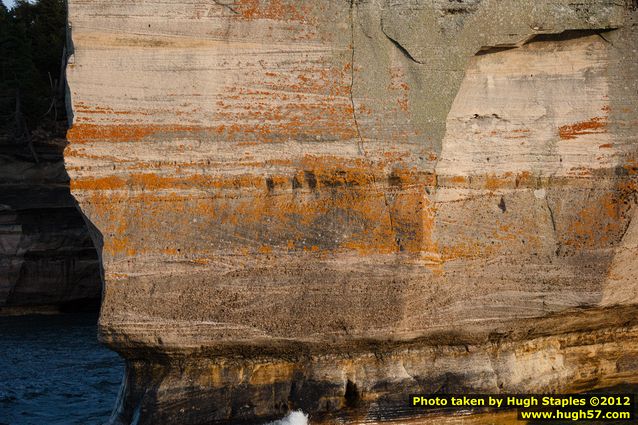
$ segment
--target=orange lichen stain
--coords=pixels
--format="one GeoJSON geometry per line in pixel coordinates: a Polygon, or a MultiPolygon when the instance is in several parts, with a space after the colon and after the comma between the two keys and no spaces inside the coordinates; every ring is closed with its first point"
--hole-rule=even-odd
{"type": "MultiPolygon", "coordinates": [[[[193,233],[195,227],[203,229],[214,227],[222,234],[239,235],[234,243],[238,250],[245,248],[251,253],[258,252],[265,254],[288,250],[318,252],[355,251],[362,254],[392,253],[401,251],[419,253],[433,250],[430,236],[433,225],[433,213],[425,189],[433,184],[434,177],[410,168],[398,166],[402,154],[398,153],[378,162],[362,158],[353,159],[328,156],[306,156],[293,163],[298,170],[281,174],[228,176],[220,175],[164,175],[145,173],[73,180],[72,186],[97,212],[93,217],[105,235],[107,253],[118,256],[139,254],[140,241],[157,239],[177,242],[176,235],[193,233]],[[305,240],[311,228],[329,236],[332,227],[322,230],[328,215],[330,224],[345,230],[336,240],[328,239],[321,243],[305,244],[305,240]],[[211,188],[204,193],[182,192],[178,189],[192,189],[197,187],[211,188]],[[386,160],[395,165],[392,173],[388,175],[386,160]],[[127,217],[126,221],[114,221],[111,217],[127,217]]],[[[177,256],[174,250],[160,246],[154,252],[177,256]]],[[[207,255],[205,251],[217,249],[206,244],[200,251],[193,247],[197,255],[207,255]]]]}
{"type": "Polygon", "coordinates": [[[492,130],[488,132],[482,130],[478,130],[474,131],[474,134],[479,135],[488,136],[492,138],[500,138],[506,140],[510,140],[527,139],[530,135],[530,130],[526,128],[518,128],[520,129],[508,130],[492,130]]]}
{"type": "Polygon", "coordinates": [[[446,176],[442,181],[446,187],[466,187],[469,185],[476,189],[484,189],[494,191],[505,188],[536,187],[537,180],[530,171],[522,171],[515,174],[511,172],[507,172],[499,174],[492,173],[485,175],[461,176],[446,176]]]}
{"type": "Polygon", "coordinates": [[[410,155],[409,153],[405,152],[390,151],[386,151],[381,155],[387,160],[391,162],[396,162],[409,157],[410,155]]]}
{"type": "Polygon", "coordinates": [[[109,254],[112,256],[116,256],[124,254],[131,256],[135,255],[135,250],[130,247],[130,240],[128,236],[123,236],[121,237],[115,237],[105,238],[104,245],[104,252],[109,254]]]}
{"type": "Polygon", "coordinates": [[[590,168],[586,167],[571,167],[568,171],[568,175],[572,176],[585,177],[591,177],[592,175],[592,171],[590,168]]]}
{"type": "Polygon", "coordinates": [[[309,183],[318,188],[326,187],[349,186],[366,186],[371,184],[375,180],[374,173],[381,174],[382,170],[376,165],[369,161],[361,159],[352,159],[345,161],[340,157],[306,155],[301,159],[300,164],[305,174],[304,178],[315,183],[309,183]]]}
{"type": "Polygon", "coordinates": [[[262,254],[271,254],[272,252],[273,251],[271,246],[266,245],[262,245],[259,249],[259,252],[262,254]]]}
{"type": "Polygon", "coordinates": [[[533,186],[534,182],[533,174],[529,171],[522,171],[518,173],[517,174],[515,180],[515,187],[519,187],[520,186],[525,187],[529,187],[533,186]]]}
{"type": "Polygon", "coordinates": [[[190,133],[207,129],[196,126],[174,125],[107,125],[85,124],[75,124],[67,133],[67,138],[71,144],[81,144],[96,141],[119,142],[126,142],[139,141],[151,136],[157,135],[177,133],[190,133]]]}
{"type": "Polygon", "coordinates": [[[635,159],[631,159],[627,161],[627,162],[623,167],[623,168],[627,173],[627,175],[632,176],[637,176],[638,174],[638,161],[634,160],[635,159]]]}
{"type": "MultiPolygon", "coordinates": [[[[291,100],[306,100],[309,103],[314,103],[314,99],[305,95],[310,94],[338,97],[343,97],[349,95],[351,77],[349,73],[344,70],[333,66],[326,68],[327,64],[322,67],[312,66],[308,65],[303,67],[296,73],[282,74],[281,78],[265,80],[263,84],[267,91],[244,88],[239,89],[238,94],[257,96],[267,94],[269,90],[272,96],[284,102],[291,102],[291,100]]],[[[292,103],[293,107],[299,103],[292,103]]],[[[234,99],[229,96],[229,99],[234,99]]]]}
{"type": "Polygon", "coordinates": [[[614,192],[606,193],[590,202],[578,211],[576,220],[572,221],[568,227],[563,243],[569,246],[590,248],[601,248],[617,242],[615,238],[621,235],[626,222],[623,217],[630,206],[623,201],[635,194],[636,187],[626,183],[631,180],[625,180],[618,183],[614,192]]]}
{"type": "Polygon", "coordinates": [[[502,175],[498,176],[494,174],[490,174],[485,177],[485,188],[489,190],[496,190],[507,187],[512,184],[512,178],[511,180],[512,173],[505,173],[502,175]]]}
{"type": "Polygon", "coordinates": [[[523,129],[516,129],[511,131],[512,134],[507,134],[503,135],[503,138],[506,139],[510,140],[515,139],[525,139],[529,137],[530,130],[525,128],[521,128],[523,129]]]}
{"type": "Polygon", "coordinates": [[[390,70],[390,83],[389,81],[388,89],[396,92],[398,96],[397,101],[399,111],[407,112],[409,108],[409,92],[410,88],[405,79],[406,77],[403,68],[396,67],[392,67],[390,70]]]}
{"type": "MultiPolygon", "coordinates": [[[[304,139],[316,140],[320,141],[324,138],[336,138],[344,140],[352,139],[357,135],[353,120],[353,110],[351,104],[342,98],[338,100],[328,95],[325,100],[320,102],[301,101],[297,103],[261,105],[257,103],[247,103],[243,112],[232,111],[219,113],[217,118],[221,121],[236,121],[236,123],[225,127],[223,132],[218,134],[228,139],[240,141],[244,143],[253,141],[263,143],[304,139]]],[[[303,87],[298,90],[304,91],[303,87]]]]}
{"type": "Polygon", "coordinates": [[[245,142],[255,140],[264,142],[302,138],[320,140],[324,136],[329,138],[352,139],[356,134],[353,118],[353,110],[349,97],[351,77],[344,69],[328,64],[316,64],[310,62],[301,64],[297,72],[280,74],[263,78],[262,88],[228,86],[223,99],[218,102],[218,112],[214,119],[220,122],[231,122],[235,124],[225,126],[220,135],[245,142]]]}
{"type": "MultiPolygon", "coordinates": [[[[152,173],[137,173],[122,177],[112,176],[96,178],[78,178],[71,181],[71,190],[125,190],[123,189],[153,191],[165,189],[191,189],[195,188],[204,189],[220,189],[259,188],[266,188],[266,183],[264,178],[260,176],[245,175],[233,176],[215,176],[199,174],[184,176],[163,176],[152,173]]],[[[277,181],[281,181],[278,177],[277,181]]]]}
{"type": "Polygon", "coordinates": [[[412,253],[423,252],[438,252],[432,239],[432,234],[434,226],[434,212],[430,202],[426,194],[424,185],[415,184],[410,190],[405,190],[394,195],[392,200],[389,204],[392,221],[392,229],[394,233],[395,241],[400,251],[412,253]]]}
{"type": "Polygon", "coordinates": [[[104,190],[112,190],[125,188],[126,180],[120,177],[114,176],[106,176],[108,177],[90,178],[82,178],[72,179],[70,183],[71,190],[93,190],[97,191],[104,190]]]}
{"type": "Polygon", "coordinates": [[[108,155],[94,155],[86,153],[83,149],[73,149],[67,146],[64,151],[65,158],[72,158],[70,157],[79,158],[83,158],[95,160],[109,161],[115,163],[123,163],[128,161],[123,159],[108,155]]]}
{"type": "MultiPolygon", "coordinates": [[[[83,104],[81,105],[74,105],[74,112],[78,115],[84,114],[95,115],[104,115],[108,114],[126,116],[134,115],[143,116],[152,116],[152,112],[148,112],[125,110],[114,110],[108,107],[103,107],[97,106],[89,107],[83,104]]],[[[173,113],[180,114],[180,112],[170,111],[173,113]]]]}
{"type": "Polygon", "coordinates": [[[361,103],[358,103],[357,106],[357,112],[362,115],[366,115],[370,116],[374,113],[373,112],[372,108],[371,108],[365,104],[361,103]]]}
{"type": "Polygon", "coordinates": [[[559,127],[559,135],[562,140],[576,139],[579,135],[596,134],[601,134],[606,132],[607,122],[607,117],[595,117],[588,120],[569,125],[566,125],[559,127]]]}
{"type": "Polygon", "coordinates": [[[262,19],[266,19],[284,21],[292,21],[302,23],[306,22],[311,19],[309,11],[293,2],[289,2],[281,0],[236,0],[232,6],[234,10],[238,12],[240,17],[247,20],[262,19]]]}

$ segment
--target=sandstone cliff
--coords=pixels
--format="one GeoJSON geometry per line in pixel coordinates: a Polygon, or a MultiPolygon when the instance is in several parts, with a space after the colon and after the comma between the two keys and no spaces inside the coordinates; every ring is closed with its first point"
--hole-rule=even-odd
{"type": "Polygon", "coordinates": [[[104,267],[105,288],[100,325],[100,338],[127,358],[128,375],[113,422],[202,424],[274,417],[299,407],[319,418],[357,414],[375,421],[392,410],[399,416],[407,393],[422,391],[576,391],[637,382],[638,225],[635,220],[637,159],[638,41],[636,6],[630,1],[424,0],[237,0],[141,2],[69,0],[69,16],[73,55],[68,71],[73,122],[65,155],[73,194],[91,223],[104,267]]]}

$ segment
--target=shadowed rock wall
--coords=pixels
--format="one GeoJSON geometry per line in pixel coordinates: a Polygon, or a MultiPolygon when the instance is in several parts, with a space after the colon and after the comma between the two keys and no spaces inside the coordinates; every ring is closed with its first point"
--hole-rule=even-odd
{"type": "Polygon", "coordinates": [[[25,143],[0,138],[0,263],[0,313],[21,313],[33,311],[67,309],[96,309],[101,292],[100,272],[97,254],[81,214],[74,199],[69,190],[69,180],[65,170],[62,154],[66,143],[63,139],[51,138],[38,138],[33,148],[39,160],[37,164],[25,143]]]}
{"type": "Polygon", "coordinates": [[[73,125],[65,154],[73,194],[92,223],[106,274],[100,338],[128,359],[128,377],[114,421],[148,423],[207,423],[271,417],[300,407],[319,416],[335,411],[345,415],[354,404],[368,412],[393,410],[414,391],[573,391],[636,382],[637,233],[635,229],[637,64],[636,11],[631,2],[378,0],[374,1],[253,1],[131,2],[70,0],[69,18],[74,53],[68,69],[73,125]]]}

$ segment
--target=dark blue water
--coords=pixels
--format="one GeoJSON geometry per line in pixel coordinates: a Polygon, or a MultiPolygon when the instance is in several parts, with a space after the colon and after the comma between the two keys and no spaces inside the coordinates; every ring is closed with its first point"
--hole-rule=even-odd
{"type": "Polygon", "coordinates": [[[96,337],[96,316],[88,314],[10,317],[0,317],[0,425],[37,425],[102,424],[107,420],[114,405],[124,371],[123,361],[118,355],[98,344],[96,337]]]}

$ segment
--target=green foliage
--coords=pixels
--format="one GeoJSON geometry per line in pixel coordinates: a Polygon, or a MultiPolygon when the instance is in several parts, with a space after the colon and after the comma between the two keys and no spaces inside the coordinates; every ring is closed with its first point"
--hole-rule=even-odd
{"type": "MultiPolygon", "coordinates": [[[[0,131],[6,134],[16,130],[16,96],[20,98],[20,108],[28,126],[32,128],[41,125],[43,121],[51,118],[45,116],[52,103],[62,95],[55,84],[60,78],[61,61],[66,38],[66,5],[64,0],[41,0],[31,3],[25,0],[18,0],[10,11],[2,5],[0,9],[0,131]]],[[[63,115],[64,108],[58,108],[59,115],[63,115]]]]}

